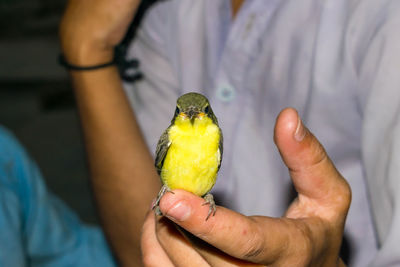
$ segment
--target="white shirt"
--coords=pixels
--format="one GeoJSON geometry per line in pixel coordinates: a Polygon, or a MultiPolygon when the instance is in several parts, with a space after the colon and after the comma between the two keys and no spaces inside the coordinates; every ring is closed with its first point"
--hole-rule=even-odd
{"type": "Polygon", "coordinates": [[[338,169],[351,185],[353,198],[344,232],[352,253],[350,266],[400,266],[400,133],[400,1],[378,0],[246,0],[236,18],[231,19],[230,0],[171,0],[158,3],[149,11],[130,49],[130,57],[139,58],[145,79],[132,85],[127,84],[126,88],[150,148],[154,151],[159,137],[172,118],[177,97],[186,92],[195,91],[205,94],[210,101],[224,134],[224,156],[217,184],[213,190],[218,203],[248,215],[282,216],[293,196],[288,172],[282,162],[273,142],[273,130],[276,117],[282,108],[291,106],[296,108],[307,126],[319,139],[338,169]]]}

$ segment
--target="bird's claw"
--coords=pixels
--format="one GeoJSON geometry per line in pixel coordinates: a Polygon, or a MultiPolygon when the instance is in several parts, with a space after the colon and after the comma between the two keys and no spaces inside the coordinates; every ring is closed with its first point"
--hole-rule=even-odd
{"type": "Polygon", "coordinates": [[[164,185],[163,185],[158,194],[157,197],[152,206],[152,210],[154,210],[156,215],[161,216],[163,215],[159,207],[159,204],[162,197],[166,192],[169,192],[174,194],[168,186],[164,185]]]}
{"type": "Polygon", "coordinates": [[[205,202],[201,205],[209,205],[209,210],[207,216],[205,220],[207,221],[211,215],[211,213],[214,217],[216,212],[216,207],[214,199],[212,194],[208,193],[204,196],[204,198],[205,202]]]}

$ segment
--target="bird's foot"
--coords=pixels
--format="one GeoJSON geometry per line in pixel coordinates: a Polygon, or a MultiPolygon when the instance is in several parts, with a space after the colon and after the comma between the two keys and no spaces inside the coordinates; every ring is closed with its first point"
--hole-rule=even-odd
{"type": "Polygon", "coordinates": [[[170,192],[173,193],[171,189],[168,186],[164,185],[163,185],[158,194],[157,197],[152,206],[152,210],[154,210],[156,215],[162,216],[163,215],[159,207],[159,203],[162,197],[166,192],[170,192]]]}
{"type": "Polygon", "coordinates": [[[202,198],[206,201],[201,205],[209,205],[209,210],[206,218],[206,222],[208,220],[211,214],[214,216],[216,212],[216,207],[214,199],[212,194],[210,193],[208,193],[202,198]]]}

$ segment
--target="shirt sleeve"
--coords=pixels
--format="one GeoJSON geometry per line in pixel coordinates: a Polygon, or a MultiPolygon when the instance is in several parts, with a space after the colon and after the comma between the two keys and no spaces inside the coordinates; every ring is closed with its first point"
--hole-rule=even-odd
{"type": "Polygon", "coordinates": [[[399,33],[400,25],[400,5],[398,1],[377,1],[379,7],[370,7],[363,10],[365,20],[359,19],[358,23],[363,24],[363,35],[358,38],[359,42],[355,47],[355,68],[359,75],[360,109],[363,115],[362,142],[362,158],[365,169],[375,227],[377,233],[378,247],[378,252],[370,266],[389,266],[400,265],[399,245],[400,241],[400,128],[400,37],[399,33]]]}

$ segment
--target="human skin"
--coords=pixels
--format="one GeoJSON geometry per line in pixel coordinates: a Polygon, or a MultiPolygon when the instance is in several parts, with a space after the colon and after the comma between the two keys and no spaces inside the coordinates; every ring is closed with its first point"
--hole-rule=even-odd
{"type": "MultiPolygon", "coordinates": [[[[119,263],[123,266],[141,266],[140,242],[141,228],[147,211],[152,199],[157,193],[160,186],[159,179],[153,165],[153,160],[144,141],[132,110],[125,96],[117,68],[113,66],[92,71],[71,71],[70,75],[73,85],[83,132],[90,170],[92,185],[103,228],[119,263]]],[[[60,40],[64,56],[69,63],[82,66],[89,66],[109,62],[113,57],[113,49],[122,39],[138,5],[139,0],[69,0],[60,27],[60,40]]]]}
{"type": "MultiPolygon", "coordinates": [[[[285,162],[291,171],[293,181],[299,194],[298,199],[292,204],[283,218],[247,217],[219,206],[215,216],[204,222],[208,207],[202,205],[202,199],[181,191],[163,196],[160,208],[168,217],[162,219],[154,217],[153,212],[148,212],[151,201],[156,195],[160,187],[159,179],[153,165],[153,160],[138,126],[134,113],[125,96],[117,69],[112,66],[92,71],[74,71],[70,72],[79,111],[89,163],[93,188],[103,227],[117,259],[121,266],[138,266],[142,263],[147,266],[195,266],[203,266],[227,266],[251,261],[268,265],[293,264],[319,266],[336,266],[342,264],[338,257],[344,223],[351,197],[350,189],[345,181],[336,170],[318,142],[308,131],[300,142],[293,138],[297,123],[297,113],[291,109],[286,110],[279,116],[275,130],[275,140],[285,162]],[[200,243],[191,243],[175,227],[172,221],[223,251],[219,252],[200,243]],[[185,203],[192,207],[190,214],[185,219],[174,217],[173,211],[180,211],[174,205],[185,203]],[[237,243],[232,243],[232,235],[237,243]],[[191,262],[184,262],[189,257],[191,262]]],[[[109,62],[113,57],[113,49],[122,39],[139,4],[139,0],[69,0],[60,27],[60,37],[63,53],[69,63],[82,66],[89,66],[109,62]]]]}
{"type": "Polygon", "coordinates": [[[318,140],[303,126],[298,127],[298,116],[296,111],[290,108],[282,111],[278,117],[275,128],[275,142],[281,154],[283,162],[287,165],[298,196],[290,206],[283,217],[275,218],[260,216],[245,216],[225,208],[219,206],[215,215],[205,222],[204,218],[207,214],[207,207],[201,205],[204,201],[200,198],[182,190],[175,190],[173,194],[165,194],[160,203],[160,208],[167,218],[155,217],[153,213],[149,213],[144,224],[142,240],[143,257],[146,266],[190,266],[194,262],[199,263],[195,266],[345,266],[338,256],[342,238],[344,225],[351,198],[350,186],[336,169],[318,140]],[[200,239],[212,245],[215,249],[195,241],[180,230],[174,226],[178,225],[200,239]],[[189,263],[186,256],[191,254],[189,263]],[[166,260],[161,265],[160,259],[166,260]]]}

